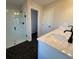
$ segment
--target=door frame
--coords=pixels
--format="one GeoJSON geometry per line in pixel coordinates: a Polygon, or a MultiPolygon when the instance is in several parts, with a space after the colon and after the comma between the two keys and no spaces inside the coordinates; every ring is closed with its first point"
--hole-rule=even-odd
{"type": "MultiPolygon", "coordinates": [[[[37,12],[37,39],[39,34],[38,31],[39,33],[38,28],[38,21],[39,17],[38,14],[39,16],[39,11],[33,8],[31,8],[31,13],[32,13],[32,10],[38,11],[37,12]]],[[[31,37],[32,35],[32,19],[31,20],[31,37]]],[[[32,14],[31,15],[31,19],[32,18],[32,14]]]]}

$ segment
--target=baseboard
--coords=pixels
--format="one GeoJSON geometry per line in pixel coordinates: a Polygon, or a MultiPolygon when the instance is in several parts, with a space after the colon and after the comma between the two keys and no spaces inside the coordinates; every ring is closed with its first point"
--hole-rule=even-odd
{"type": "Polygon", "coordinates": [[[26,41],[29,41],[27,40],[20,40],[22,41],[17,41],[14,45],[14,42],[5,48],[7,49],[17,45],[22,43],[26,41]]]}

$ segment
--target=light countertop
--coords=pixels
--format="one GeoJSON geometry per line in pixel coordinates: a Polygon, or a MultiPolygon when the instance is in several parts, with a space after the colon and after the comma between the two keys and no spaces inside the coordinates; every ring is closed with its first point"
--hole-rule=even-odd
{"type": "Polygon", "coordinates": [[[71,57],[73,56],[73,44],[70,44],[67,42],[69,37],[71,33],[66,32],[68,33],[64,33],[64,30],[61,28],[59,28],[46,34],[37,39],[37,40],[45,43],[49,45],[50,46],[55,48],[63,53],[64,53],[71,57]]]}

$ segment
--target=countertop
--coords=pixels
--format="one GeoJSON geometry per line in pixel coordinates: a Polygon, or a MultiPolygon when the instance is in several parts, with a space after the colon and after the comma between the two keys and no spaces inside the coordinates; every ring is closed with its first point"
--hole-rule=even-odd
{"type": "Polygon", "coordinates": [[[50,46],[55,48],[63,53],[64,53],[71,57],[73,56],[73,44],[71,44],[67,42],[69,37],[71,33],[67,32],[68,33],[64,33],[64,30],[61,28],[59,28],[46,34],[38,38],[37,40],[45,43],[49,45],[50,46]]]}

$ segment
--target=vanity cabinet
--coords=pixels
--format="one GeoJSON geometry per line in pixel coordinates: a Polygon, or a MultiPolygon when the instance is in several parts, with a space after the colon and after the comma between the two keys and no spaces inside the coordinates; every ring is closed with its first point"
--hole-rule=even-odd
{"type": "Polygon", "coordinates": [[[40,41],[38,43],[38,59],[73,59],[73,58],[69,56],[64,53],[63,53],[55,48],[48,45],[47,44],[40,41]]]}

